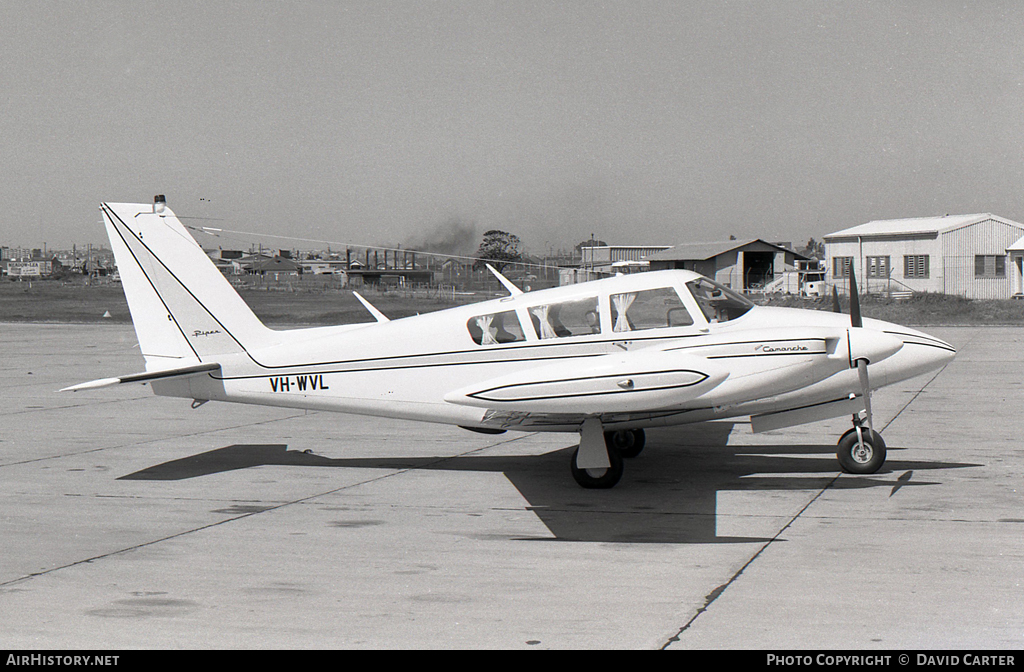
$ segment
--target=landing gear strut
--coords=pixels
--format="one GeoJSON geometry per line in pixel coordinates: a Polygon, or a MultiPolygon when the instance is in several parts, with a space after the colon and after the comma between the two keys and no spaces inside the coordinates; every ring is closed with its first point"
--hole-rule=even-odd
{"type": "Polygon", "coordinates": [[[572,455],[570,468],[573,477],[581,487],[589,489],[606,489],[614,487],[620,479],[623,473],[623,458],[614,450],[608,451],[608,460],[611,465],[607,468],[592,468],[582,469],[577,466],[577,460],[579,452],[579,447],[572,455]]]}
{"type": "Polygon", "coordinates": [[[855,415],[853,428],[844,433],[838,443],[837,457],[843,470],[848,473],[857,474],[872,474],[878,471],[884,463],[886,458],[886,447],[884,441],[879,433],[864,427],[859,417],[855,415]]]}
{"type": "Polygon", "coordinates": [[[623,473],[623,458],[632,458],[639,455],[645,444],[645,434],[642,429],[610,431],[604,433],[600,421],[594,417],[585,421],[580,431],[581,439],[580,446],[573,454],[570,466],[573,477],[580,486],[589,489],[606,489],[616,486],[623,473]]]}

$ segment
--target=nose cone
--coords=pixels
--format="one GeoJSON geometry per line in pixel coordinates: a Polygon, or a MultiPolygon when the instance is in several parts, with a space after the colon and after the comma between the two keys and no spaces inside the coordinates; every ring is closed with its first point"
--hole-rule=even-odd
{"type": "Polygon", "coordinates": [[[886,361],[890,382],[909,378],[937,370],[949,363],[955,357],[956,351],[954,347],[946,342],[917,330],[890,323],[878,322],[877,327],[887,334],[902,340],[903,346],[898,352],[886,361]]]}

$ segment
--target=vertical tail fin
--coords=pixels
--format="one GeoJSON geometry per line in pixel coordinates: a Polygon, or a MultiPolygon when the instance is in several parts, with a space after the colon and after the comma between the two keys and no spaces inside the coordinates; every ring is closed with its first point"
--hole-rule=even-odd
{"type": "Polygon", "coordinates": [[[105,203],[100,206],[142,352],[146,359],[147,370],[184,366],[191,362],[211,361],[220,355],[239,353],[261,348],[276,342],[275,333],[264,326],[183,226],[173,212],[165,207],[161,196],[154,205],[105,203]]]}

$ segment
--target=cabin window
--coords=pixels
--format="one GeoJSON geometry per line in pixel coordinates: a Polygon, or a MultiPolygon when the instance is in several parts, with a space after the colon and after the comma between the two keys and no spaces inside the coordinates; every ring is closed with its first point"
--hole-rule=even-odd
{"type": "Polygon", "coordinates": [[[629,293],[615,294],[611,296],[612,330],[618,333],[639,330],[693,325],[693,320],[674,289],[666,287],[629,293]]]}
{"type": "Polygon", "coordinates": [[[754,305],[751,301],[727,288],[706,278],[699,279],[686,283],[701,310],[709,323],[719,323],[735,319],[743,315],[751,309],[754,305]]]}
{"type": "Polygon", "coordinates": [[[598,309],[598,302],[596,297],[530,307],[528,311],[539,338],[546,339],[595,334],[601,332],[598,309]]]}
{"type": "Polygon", "coordinates": [[[524,333],[515,311],[506,311],[498,313],[479,316],[471,318],[467,324],[469,332],[475,343],[482,345],[488,345],[524,341],[524,333]]]}

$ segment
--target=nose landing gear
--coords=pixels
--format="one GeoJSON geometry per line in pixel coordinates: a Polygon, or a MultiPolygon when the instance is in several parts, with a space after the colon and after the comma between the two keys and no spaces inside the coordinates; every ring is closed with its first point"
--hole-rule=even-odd
{"type": "Polygon", "coordinates": [[[884,463],[886,458],[886,447],[884,441],[879,433],[863,426],[858,416],[854,416],[854,427],[843,434],[838,443],[837,456],[841,467],[845,472],[853,474],[872,474],[878,471],[884,463]]]}

